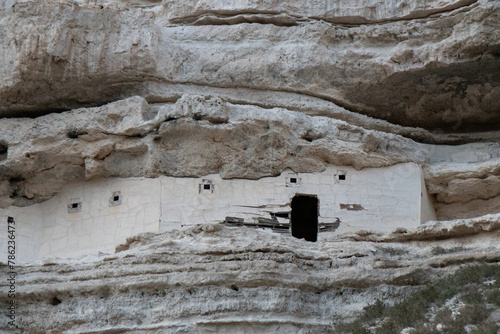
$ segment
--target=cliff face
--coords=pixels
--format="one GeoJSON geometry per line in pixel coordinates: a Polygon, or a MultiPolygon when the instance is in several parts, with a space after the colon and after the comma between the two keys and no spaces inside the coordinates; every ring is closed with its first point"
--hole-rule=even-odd
{"type": "Polygon", "coordinates": [[[280,333],[332,333],[336,323],[353,319],[359,310],[378,299],[389,304],[419,290],[426,284],[454,272],[460,264],[468,264],[483,260],[490,262],[498,261],[499,216],[495,215],[487,218],[461,221],[449,226],[438,224],[415,230],[384,235],[360,234],[324,240],[313,243],[291,237],[258,230],[208,225],[156,235],[145,235],[129,239],[127,243],[118,247],[116,253],[75,260],[56,260],[18,269],[18,283],[23,289],[18,299],[20,316],[17,322],[23,333],[259,333],[270,331],[280,333]]]}
{"type": "MultiPolygon", "coordinates": [[[[463,230],[480,232],[499,218],[490,215],[487,223],[476,217],[500,211],[500,4],[497,0],[303,1],[115,0],[5,0],[0,5],[0,207],[32,205],[55,196],[66,182],[106,177],[201,176],[218,172],[222,177],[255,179],[278,175],[288,167],[296,172],[318,172],[331,165],[361,168],[388,166],[403,162],[415,162],[423,167],[425,181],[440,220],[463,219],[417,235],[446,233],[458,226],[447,238],[460,237],[463,230]]],[[[332,318],[342,317],[379,297],[393,300],[447,271],[418,271],[422,257],[426,257],[434,243],[407,246],[408,257],[392,261],[386,276],[375,258],[377,242],[408,242],[414,239],[356,236],[308,246],[301,241],[216,227],[214,231],[191,233],[207,236],[208,240],[182,234],[166,235],[168,246],[151,236],[142,249],[70,265],[57,261],[41,266],[22,268],[23,301],[27,310],[20,322],[25,330],[89,332],[152,332],[168,327],[172,332],[232,331],[244,323],[257,332],[267,325],[296,332],[301,325],[319,333],[329,328],[332,318]],[[245,265],[237,261],[230,243],[218,254],[189,248],[191,242],[217,243],[234,239],[237,245],[249,238],[264,238],[263,245],[243,249],[245,265]],[[185,311],[161,309],[166,295],[185,311]],[[139,318],[129,309],[114,308],[128,302],[134,310],[149,305],[139,318]],[[367,268],[382,275],[372,280],[360,273],[367,268]],[[268,304],[242,304],[240,294],[247,300],[264,299],[268,304]],[[57,280],[89,283],[55,287],[57,280]],[[101,317],[89,312],[97,306],[107,315],[101,317]],[[206,315],[203,325],[192,320],[200,314],[206,315]],[[217,277],[217,265],[227,266],[223,275],[217,277]],[[262,322],[262,312],[270,312],[272,320],[262,322]],[[304,305],[328,305],[313,311],[304,305]],[[39,312],[54,300],[63,302],[39,312]],[[222,297],[220,304],[210,304],[210,299],[222,297]],[[179,243],[183,252],[168,248],[179,243]],[[158,258],[155,246],[165,252],[158,258]],[[208,275],[215,280],[204,284],[208,275]],[[198,259],[206,268],[196,267],[198,259]],[[290,278],[281,279],[290,269],[290,278]],[[80,315],[70,314],[77,307],[80,315]]],[[[460,254],[441,266],[453,271],[458,263],[475,262],[475,256],[463,260],[460,254]]],[[[472,253],[485,251],[479,240],[490,236],[482,234],[471,242],[472,253]]]]}
{"type": "MultiPolygon", "coordinates": [[[[398,1],[342,1],[333,3],[292,1],[285,4],[279,2],[238,1],[229,5],[223,1],[103,2],[51,1],[8,1],[3,6],[1,82],[2,114],[10,116],[30,116],[87,105],[103,104],[133,94],[141,95],[151,101],[168,100],[185,91],[184,86],[211,93],[216,88],[242,88],[271,92],[294,92],[304,96],[315,96],[353,111],[398,124],[450,131],[485,128],[499,121],[500,82],[496,74],[500,63],[498,3],[494,0],[398,1]]],[[[249,102],[242,94],[235,94],[240,102],[249,102]]]]}
{"type": "Polygon", "coordinates": [[[219,97],[185,94],[175,102],[148,103],[144,98],[136,96],[98,107],[77,109],[61,113],[54,113],[34,118],[4,118],[0,124],[2,142],[5,150],[1,164],[0,203],[2,207],[29,205],[54,197],[66,182],[103,177],[156,177],[160,175],[183,177],[220,173],[223,178],[256,178],[279,175],[286,167],[298,172],[321,172],[329,165],[348,165],[356,168],[381,167],[403,162],[415,162],[424,166],[424,175],[429,193],[434,196],[439,219],[468,218],[498,211],[500,144],[496,141],[479,141],[455,146],[420,143],[405,136],[426,136],[440,140],[470,140],[485,134],[446,135],[433,135],[419,128],[412,134],[409,129],[361,117],[357,125],[338,119],[358,116],[338,108],[319,110],[330,116],[315,116],[316,111],[306,112],[284,108],[264,108],[260,106],[228,102],[219,97]]]}
{"type": "Polygon", "coordinates": [[[497,1],[477,1],[335,2],[268,2],[242,1],[229,4],[217,1],[15,1],[2,2],[1,12],[0,114],[5,117],[0,124],[1,175],[0,206],[25,205],[50,198],[69,180],[105,176],[154,176],[160,174],[187,176],[221,173],[223,177],[257,178],[280,173],[287,166],[298,172],[322,170],[326,164],[351,165],[357,168],[384,166],[410,160],[426,166],[426,181],[442,219],[496,212],[498,205],[498,131],[500,91],[499,81],[500,19],[497,1]],[[460,190],[464,183],[472,190],[465,195],[460,190]],[[440,144],[465,144],[449,148],[440,144]],[[453,203],[460,203],[460,215],[453,203]],[[483,191],[485,181],[490,190],[483,191]],[[96,107],[69,111],[81,107],[96,107]]]}

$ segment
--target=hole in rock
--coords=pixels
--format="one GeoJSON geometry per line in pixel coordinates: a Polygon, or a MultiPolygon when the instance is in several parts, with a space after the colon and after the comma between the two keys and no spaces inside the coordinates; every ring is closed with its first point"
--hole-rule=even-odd
{"type": "Polygon", "coordinates": [[[290,183],[297,183],[297,179],[295,178],[290,178],[290,183]]]}
{"type": "Polygon", "coordinates": [[[118,201],[119,200],[119,196],[114,196],[113,199],[114,201],[118,201]]]}
{"type": "Polygon", "coordinates": [[[312,195],[297,195],[292,199],[291,208],[292,206],[291,217],[292,236],[299,238],[303,238],[308,241],[314,242],[317,241],[318,227],[318,213],[319,209],[318,206],[319,202],[317,197],[312,195]]]}
{"type": "Polygon", "coordinates": [[[59,305],[62,301],[56,297],[54,296],[52,299],[50,304],[54,306],[59,305]]]}
{"type": "Polygon", "coordinates": [[[86,135],[89,133],[86,131],[73,128],[70,128],[72,129],[67,130],[66,134],[68,138],[73,139],[77,139],[77,138],[82,135],[86,135]]]}
{"type": "Polygon", "coordinates": [[[203,187],[205,190],[210,190],[211,189],[211,185],[209,184],[204,184],[203,187]]]}
{"type": "Polygon", "coordinates": [[[346,180],[346,175],[338,175],[338,179],[341,180],[346,180]]]}
{"type": "Polygon", "coordinates": [[[21,176],[13,176],[15,177],[10,177],[9,179],[9,183],[12,185],[14,185],[18,183],[26,181],[25,180],[25,178],[21,176]]]}
{"type": "Polygon", "coordinates": [[[8,145],[5,143],[0,142],[0,160],[5,160],[7,158],[8,150],[8,145]]]}

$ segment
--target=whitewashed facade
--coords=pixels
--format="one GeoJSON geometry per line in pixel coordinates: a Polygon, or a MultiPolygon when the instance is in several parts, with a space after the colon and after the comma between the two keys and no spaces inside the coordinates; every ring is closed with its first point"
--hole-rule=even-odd
{"type": "MultiPolygon", "coordinates": [[[[0,210],[0,215],[6,226],[7,217],[13,217],[16,223],[17,256],[19,261],[28,262],[53,257],[75,257],[100,252],[113,252],[116,245],[125,242],[126,238],[144,232],[161,232],[202,223],[225,221],[225,217],[238,217],[250,222],[258,218],[271,218],[271,213],[291,212],[291,199],[298,194],[314,196],[319,200],[318,223],[332,223],[341,220],[335,233],[359,230],[391,231],[398,227],[413,228],[426,221],[435,219],[435,213],[425,187],[420,166],[412,163],[406,163],[383,168],[365,169],[358,171],[350,167],[330,167],[320,173],[295,173],[286,170],[280,176],[251,180],[238,179],[224,180],[218,175],[211,175],[200,178],[185,178],[163,177],[152,179],[141,178],[107,179],[67,185],[57,196],[45,202],[27,207],[12,207],[0,210]]],[[[4,253],[7,248],[7,235],[2,233],[0,241],[0,248],[4,253]]],[[[287,219],[278,218],[281,222],[287,219]]]]}

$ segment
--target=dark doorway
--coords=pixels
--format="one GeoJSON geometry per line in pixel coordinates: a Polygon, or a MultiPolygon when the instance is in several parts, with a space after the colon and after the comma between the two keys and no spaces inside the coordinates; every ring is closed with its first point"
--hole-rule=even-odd
{"type": "Polygon", "coordinates": [[[318,226],[318,199],[316,196],[300,195],[296,195],[292,200],[291,206],[292,208],[291,215],[292,235],[297,238],[303,238],[308,241],[317,242],[318,226]]]}

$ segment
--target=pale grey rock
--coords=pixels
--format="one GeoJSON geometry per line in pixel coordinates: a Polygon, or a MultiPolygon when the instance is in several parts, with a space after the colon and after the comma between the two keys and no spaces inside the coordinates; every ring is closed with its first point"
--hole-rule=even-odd
{"type": "MultiPolygon", "coordinates": [[[[0,207],[29,205],[52,198],[67,182],[106,177],[201,176],[217,172],[224,178],[258,178],[279,174],[288,167],[296,172],[320,172],[330,165],[348,165],[358,169],[414,162],[423,166],[425,181],[440,220],[409,230],[399,229],[386,235],[361,231],[347,235],[326,234],[316,243],[249,229],[231,229],[216,225],[197,226],[183,231],[133,236],[123,245],[117,245],[116,253],[69,260],[51,259],[18,268],[18,323],[23,333],[263,333],[326,333],[337,319],[348,319],[378,298],[390,304],[437,278],[453,273],[459,264],[498,260],[500,193],[500,76],[500,4],[495,0],[318,1],[122,0],[0,0],[0,143],[0,207]],[[432,248],[437,246],[449,249],[460,246],[467,250],[432,256],[432,248]],[[390,255],[390,247],[400,249],[399,256],[390,255]]],[[[5,317],[0,317],[0,331],[8,330],[5,317]]],[[[0,263],[3,275],[8,268],[0,263]]]]}
{"type": "Polygon", "coordinates": [[[170,175],[175,176],[200,176],[219,172],[223,178],[257,178],[279,174],[288,167],[298,172],[323,171],[328,164],[353,166],[358,168],[387,166],[401,162],[426,160],[426,149],[421,145],[401,136],[365,129],[326,117],[312,117],[299,112],[277,108],[270,110],[250,105],[234,105],[216,97],[185,95],[174,104],[164,103],[149,105],[143,98],[133,97],[100,107],[79,109],[62,113],[55,113],[32,119],[0,119],[0,139],[7,147],[6,158],[0,162],[2,186],[2,206],[30,204],[50,198],[67,182],[87,178],[118,176],[122,177],[170,175]]]}
{"type": "MultiPolygon", "coordinates": [[[[498,258],[498,238],[499,216],[473,220],[433,224],[407,232],[405,243],[399,243],[393,234],[380,235],[374,241],[367,238],[356,241],[339,238],[333,233],[314,243],[262,230],[223,227],[219,225],[207,225],[155,235],[150,233],[129,238],[126,244],[120,245],[115,253],[77,259],[48,259],[41,263],[18,268],[17,280],[19,309],[17,323],[23,333],[84,333],[107,332],[134,333],[205,333],[214,332],[233,333],[260,332],[270,328],[279,333],[300,333],[305,330],[310,333],[324,333],[329,331],[337,321],[351,319],[367,305],[379,299],[389,304],[415,291],[430,281],[451,274],[464,263],[498,258]],[[433,248],[437,246],[447,249],[464,249],[433,256],[433,248]],[[478,231],[453,238],[457,231],[472,232],[474,226],[483,226],[478,231]],[[446,228],[451,232],[448,239],[442,237],[446,228]]],[[[1,317],[0,329],[6,328],[6,317],[1,317]]],[[[7,295],[2,293],[0,301],[5,302],[7,295]]]]}
{"type": "MultiPolygon", "coordinates": [[[[28,116],[92,105],[99,105],[133,95],[149,96],[152,100],[171,99],[170,95],[151,96],[151,87],[194,86],[201,90],[245,88],[256,91],[291,92],[307,97],[312,96],[335,103],[349,110],[400,124],[449,131],[464,129],[489,129],[498,119],[499,84],[497,75],[499,62],[499,6],[496,0],[430,1],[338,2],[326,5],[321,2],[241,1],[228,3],[220,1],[109,1],[103,2],[38,0],[9,2],[0,13],[2,37],[0,79],[1,115],[28,116]]],[[[239,101],[246,101],[245,94],[238,94],[239,101]]]]}
{"type": "MultiPolygon", "coordinates": [[[[263,3],[259,1],[233,1],[229,3],[224,1],[214,1],[202,0],[190,1],[184,4],[172,0],[168,0],[163,3],[171,20],[190,20],[197,24],[206,16],[225,16],[249,13],[246,15],[271,15],[281,13],[293,17],[297,20],[311,18],[320,19],[334,23],[357,24],[400,20],[407,19],[425,18],[429,15],[448,11],[475,3],[475,0],[425,1],[421,0],[407,1],[373,1],[359,0],[353,1],[343,0],[335,2],[325,2],[316,0],[305,2],[296,0],[284,2],[276,0],[263,3]]],[[[218,18],[224,23],[224,17],[218,18]]]]}
{"type": "Polygon", "coordinates": [[[338,119],[277,107],[265,108],[251,104],[231,103],[217,96],[184,94],[173,102],[148,103],[142,97],[132,97],[99,107],[77,109],[67,112],[51,114],[32,119],[0,119],[0,141],[5,149],[0,165],[0,206],[5,207],[12,205],[24,206],[52,198],[66,182],[103,177],[131,177],[168,175],[182,177],[218,173],[224,178],[258,178],[278,175],[287,168],[300,172],[322,172],[328,165],[351,166],[356,168],[381,167],[411,161],[423,165],[428,192],[433,195],[439,219],[465,218],[496,212],[498,206],[494,198],[500,194],[498,181],[500,176],[498,163],[500,148],[498,143],[473,143],[456,146],[422,144],[400,135],[363,128],[338,119]],[[466,204],[461,210],[454,210],[458,204],[466,204]],[[464,214],[464,208],[470,209],[469,214],[464,214]]]}
{"type": "Polygon", "coordinates": [[[448,219],[471,218],[476,217],[490,213],[500,212],[500,196],[496,196],[486,199],[475,199],[462,203],[463,202],[447,203],[438,202],[434,205],[438,216],[441,219],[448,219]]]}

